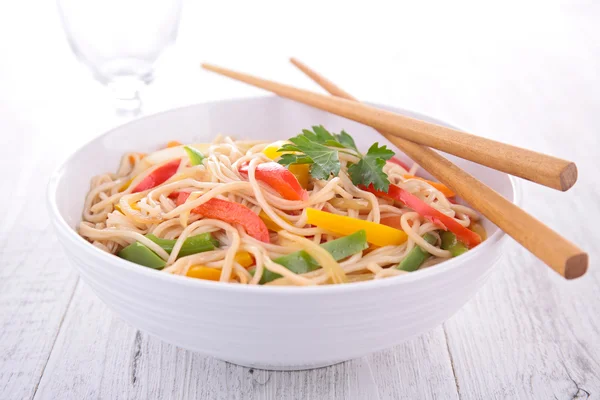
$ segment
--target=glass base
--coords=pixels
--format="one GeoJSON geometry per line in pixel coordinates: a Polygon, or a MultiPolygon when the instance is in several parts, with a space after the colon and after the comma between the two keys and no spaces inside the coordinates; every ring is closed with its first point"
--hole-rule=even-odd
{"type": "Polygon", "coordinates": [[[140,114],[142,109],[142,102],[139,94],[140,90],[146,85],[143,81],[136,77],[116,77],[107,83],[107,86],[113,94],[113,102],[117,115],[125,117],[129,116],[134,117],[140,114]]]}

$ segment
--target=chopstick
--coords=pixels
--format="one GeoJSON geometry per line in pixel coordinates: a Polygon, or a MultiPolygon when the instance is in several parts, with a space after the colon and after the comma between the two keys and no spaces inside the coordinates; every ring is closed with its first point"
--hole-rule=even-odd
{"type": "Polygon", "coordinates": [[[574,163],[551,156],[473,135],[412,118],[342,98],[328,96],[282,84],[209,64],[203,63],[202,67],[213,72],[259,87],[291,99],[362,123],[396,136],[452,154],[457,156],[558,190],[565,191],[572,187],[577,179],[577,169],[574,163]]]}
{"type": "Polygon", "coordinates": [[[389,135],[396,136],[455,155],[462,158],[562,191],[568,190],[577,180],[577,167],[572,162],[544,154],[473,135],[453,129],[437,125],[341,98],[327,96],[209,64],[202,64],[203,68],[272,92],[284,97],[348,118],[387,132],[389,135]]]}
{"type": "MultiPolygon", "coordinates": [[[[436,152],[426,147],[392,135],[386,132],[379,132],[387,139],[404,152],[412,159],[443,183],[448,186],[473,207],[562,276],[568,279],[578,278],[586,272],[588,263],[588,255],[576,246],[561,236],[489,187],[478,180],[436,152]]],[[[296,59],[289,60],[313,80],[331,94],[353,101],[358,101],[352,96],[296,59]]]]}

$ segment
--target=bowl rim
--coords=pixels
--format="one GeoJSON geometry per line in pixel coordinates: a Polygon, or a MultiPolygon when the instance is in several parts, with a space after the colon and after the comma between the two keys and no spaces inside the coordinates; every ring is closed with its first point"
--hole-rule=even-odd
{"type": "MultiPolygon", "coordinates": [[[[200,107],[210,104],[252,101],[270,99],[279,97],[274,95],[265,96],[238,97],[202,102],[175,108],[147,115],[112,128],[81,145],[62,160],[52,173],[46,188],[46,201],[51,220],[56,230],[56,234],[64,233],[64,237],[70,239],[71,243],[102,263],[109,263],[114,266],[134,273],[138,273],[150,279],[157,279],[167,282],[211,290],[218,290],[229,291],[241,294],[245,293],[280,294],[293,295],[308,294],[316,292],[320,294],[334,294],[340,292],[357,292],[396,285],[409,284],[416,281],[421,281],[448,271],[455,270],[494,246],[500,246],[506,237],[505,232],[499,229],[474,249],[459,257],[453,258],[437,265],[433,268],[428,268],[410,273],[384,279],[350,283],[339,285],[291,286],[248,285],[211,281],[199,279],[191,279],[185,276],[171,274],[149,268],[145,268],[134,263],[122,259],[104,251],[91,244],[78,234],[75,229],[71,228],[59,211],[56,199],[58,184],[68,165],[77,154],[92,143],[98,141],[131,124],[137,123],[141,120],[179,112],[184,109],[200,107]]],[[[518,206],[521,202],[521,189],[520,184],[513,176],[503,173],[509,180],[513,193],[511,201],[518,206]]],[[[390,108],[398,112],[406,112],[419,116],[423,116],[444,124],[453,128],[459,129],[443,121],[425,114],[402,108],[375,103],[369,103],[376,106],[390,108]]]]}

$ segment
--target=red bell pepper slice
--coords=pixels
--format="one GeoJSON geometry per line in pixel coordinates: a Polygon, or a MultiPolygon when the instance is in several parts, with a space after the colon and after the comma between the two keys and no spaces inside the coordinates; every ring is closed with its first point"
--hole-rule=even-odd
{"type": "MultiPolygon", "coordinates": [[[[380,224],[381,224],[394,228],[401,230],[403,230],[401,223],[401,216],[399,215],[395,215],[393,216],[385,217],[380,219],[380,224]]],[[[413,223],[410,219],[408,222],[409,226],[413,227],[413,223]]]]}
{"type": "Polygon", "coordinates": [[[380,224],[382,224],[396,229],[403,230],[402,226],[401,225],[401,216],[397,215],[392,216],[383,218],[380,219],[380,224]]]}
{"type": "Polygon", "coordinates": [[[156,169],[143,179],[132,191],[132,193],[135,193],[151,189],[163,183],[173,176],[177,171],[181,161],[180,159],[176,159],[167,163],[156,169]]]}
{"type": "Polygon", "coordinates": [[[471,248],[481,243],[481,237],[476,233],[463,226],[454,219],[442,213],[438,210],[428,205],[416,196],[405,190],[393,184],[389,186],[388,193],[375,190],[371,184],[368,188],[362,187],[380,197],[384,197],[402,202],[419,214],[445,230],[449,230],[454,233],[459,240],[471,248]]]}
{"type": "Polygon", "coordinates": [[[391,162],[401,166],[402,167],[407,171],[411,170],[410,169],[410,167],[405,163],[398,158],[394,156],[389,159],[390,163],[391,162]]]}
{"type": "MultiPolygon", "coordinates": [[[[304,200],[308,197],[306,190],[303,189],[295,175],[282,165],[276,162],[268,162],[257,165],[255,172],[256,179],[265,183],[271,187],[276,191],[284,198],[288,200],[304,200]]],[[[247,176],[248,166],[249,165],[245,164],[239,167],[240,173],[247,176]]]]}
{"type": "MultiPolygon", "coordinates": [[[[201,205],[191,210],[194,213],[199,214],[205,217],[216,219],[232,224],[237,223],[244,227],[248,234],[258,240],[266,243],[270,243],[269,231],[266,225],[258,215],[244,205],[224,200],[214,198],[201,205]]],[[[178,206],[184,203],[191,193],[185,192],[174,192],[169,195],[170,198],[175,199],[178,206]]]]}

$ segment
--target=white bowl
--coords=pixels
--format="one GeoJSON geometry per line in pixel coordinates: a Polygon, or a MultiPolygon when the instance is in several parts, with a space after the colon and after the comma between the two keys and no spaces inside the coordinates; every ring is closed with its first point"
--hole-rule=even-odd
{"type": "MultiPolygon", "coordinates": [[[[222,133],[242,138],[274,140],[288,138],[313,125],[320,124],[333,131],[344,129],[352,134],[360,148],[365,149],[375,141],[387,142],[370,128],[334,115],[275,97],[263,97],[201,104],[173,110],[143,118],[119,127],[92,141],[74,153],[54,174],[49,183],[48,200],[51,217],[60,241],[84,281],[117,314],[133,326],[172,344],[241,365],[264,369],[291,370],[320,367],[359,357],[389,347],[434,328],[450,317],[473,296],[483,284],[502,254],[503,233],[487,221],[483,221],[490,237],[474,250],[437,266],[403,276],[368,282],[317,287],[263,287],[226,284],[171,275],[131,263],[97,249],[76,233],[91,176],[116,170],[121,154],[130,151],[151,152],[169,141],[194,142],[211,141],[215,134],[222,133]]],[[[449,157],[456,163],[509,199],[514,201],[515,193],[511,179],[505,174],[457,158],[449,157]]],[[[407,115],[441,124],[435,119],[407,111],[387,108],[407,115]]]]}

